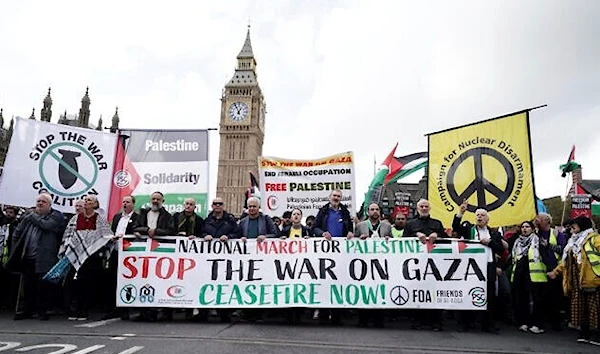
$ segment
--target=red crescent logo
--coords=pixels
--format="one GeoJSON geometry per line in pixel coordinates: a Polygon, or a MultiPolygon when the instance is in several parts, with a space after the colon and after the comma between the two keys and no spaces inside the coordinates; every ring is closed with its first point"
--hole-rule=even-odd
{"type": "Polygon", "coordinates": [[[166,290],[167,297],[168,296],[172,298],[180,298],[185,296],[184,290],[186,289],[182,286],[176,285],[174,285],[170,287],[166,290]]]}
{"type": "Polygon", "coordinates": [[[270,210],[275,210],[279,207],[278,198],[274,196],[269,196],[267,199],[267,208],[270,210]]]}

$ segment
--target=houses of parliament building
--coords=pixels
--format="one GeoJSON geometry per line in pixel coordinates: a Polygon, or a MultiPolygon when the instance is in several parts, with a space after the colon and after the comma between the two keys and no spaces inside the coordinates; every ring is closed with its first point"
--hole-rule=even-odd
{"type": "MultiPolygon", "coordinates": [[[[103,123],[101,115],[96,126],[90,123],[90,109],[91,101],[89,95],[89,87],[85,93],[81,101],[81,106],[78,114],[68,115],[66,111],[61,115],[56,123],[67,125],[99,130],[103,130],[103,123]]],[[[4,163],[9,145],[10,139],[12,135],[14,126],[14,116],[10,121],[8,128],[5,128],[5,122],[6,118],[3,115],[3,108],[0,108],[0,166],[4,166],[4,163]]],[[[53,102],[51,96],[51,89],[49,88],[46,96],[43,101],[43,107],[40,112],[40,121],[51,122],[52,116],[52,108],[53,102]]],[[[110,130],[114,132],[118,129],[119,123],[118,107],[112,118],[110,130]]],[[[30,119],[36,120],[35,107],[31,112],[30,119]]]]}

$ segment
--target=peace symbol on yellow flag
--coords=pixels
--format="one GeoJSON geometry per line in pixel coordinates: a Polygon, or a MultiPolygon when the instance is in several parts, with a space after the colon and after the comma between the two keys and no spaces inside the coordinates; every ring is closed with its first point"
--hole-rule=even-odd
{"type": "Polygon", "coordinates": [[[445,227],[450,227],[454,216],[459,210],[459,206],[465,199],[468,203],[468,211],[463,219],[474,223],[474,211],[479,208],[486,209],[489,213],[491,226],[505,226],[517,224],[535,217],[536,209],[529,127],[529,110],[468,125],[430,134],[429,139],[428,197],[431,204],[431,216],[441,220],[445,227]]]}

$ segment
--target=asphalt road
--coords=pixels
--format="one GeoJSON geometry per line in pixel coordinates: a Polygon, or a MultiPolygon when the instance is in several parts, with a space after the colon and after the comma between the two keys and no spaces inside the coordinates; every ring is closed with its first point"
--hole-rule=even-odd
{"type": "Polygon", "coordinates": [[[230,354],[259,353],[263,354],[278,353],[321,353],[325,354],[346,353],[471,353],[529,353],[600,353],[599,347],[576,343],[575,331],[551,332],[540,335],[522,333],[511,327],[501,327],[501,334],[497,335],[477,332],[461,333],[454,331],[453,325],[449,323],[444,332],[417,331],[411,330],[405,321],[394,323],[384,329],[361,328],[348,324],[342,327],[321,327],[309,321],[304,325],[290,326],[278,322],[259,324],[238,323],[234,324],[208,323],[191,323],[180,320],[164,323],[148,323],[114,320],[100,321],[93,317],[86,322],[71,322],[62,317],[54,317],[47,321],[29,320],[13,321],[10,313],[2,313],[0,317],[0,353],[30,352],[35,354],[48,353],[60,354],[111,353],[127,354],[136,353],[207,353],[230,354]]]}

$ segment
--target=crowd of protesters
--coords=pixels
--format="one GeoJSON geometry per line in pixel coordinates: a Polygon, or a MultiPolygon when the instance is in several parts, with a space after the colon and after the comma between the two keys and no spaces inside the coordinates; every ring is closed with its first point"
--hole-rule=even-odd
{"type": "MultiPolygon", "coordinates": [[[[0,304],[4,309],[15,309],[15,320],[34,318],[47,321],[50,314],[64,314],[71,320],[88,320],[90,308],[104,310],[103,319],[119,317],[124,320],[153,321],[171,321],[177,309],[146,308],[139,311],[116,307],[117,251],[114,245],[117,239],[126,235],[134,235],[139,238],[162,236],[176,236],[202,239],[208,242],[255,239],[258,243],[270,238],[322,237],[328,239],[339,237],[365,239],[371,237],[389,238],[416,237],[423,243],[434,243],[446,238],[460,238],[479,242],[492,250],[493,258],[487,267],[488,307],[483,311],[412,310],[408,311],[333,309],[312,310],[295,308],[279,311],[289,323],[299,323],[311,318],[321,324],[343,325],[349,317],[356,315],[359,326],[367,327],[371,322],[377,328],[404,315],[410,320],[412,329],[442,331],[449,319],[455,318],[458,332],[477,330],[490,333],[499,333],[495,322],[500,321],[513,325],[521,331],[539,335],[547,330],[560,331],[567,327],[578,330],[578,342],[600,345],[598,334],[600,311],[600,238],[589,218],[579,217],[555,228],[550,214],[541,213],[533,220],[525,220],[520,225],[504,228],[503,232],[488,226],[489,216],[485,209],[476,209],[474,224],[461,220],[469,208],[465,200],[453,220],[452,229],[446,230],[440,221],[430,217],[430,203],[421,199],[417,204],[415,217],[408,220],[406,214],[382,215],[380,206],[374,203],[368,206],[364,219],[353,217],[347,207],[341,203],[342,191],[334,190],[316,216],[303,217],[300,209],[288,210],[280,217],[270,217],[260,212],[258,198],[250,197],[240,219],[227,212],[221,197],[212,201],[212,210],[204,220],[196,214],[196,201],[191,198],[184,200],[183,211],[171,215],[163,206],[164,196],[159,191],[150,195],[150,207],[136,211],[134,196],[123,197],[123,210],[113,217],[110,225],[96,198],[91,194],[78,203],[72,215],[63,214],[51,208],[52,196],[43,192],[37,197],[35,207],[27,209],[5,206],[0,214],[0,242],[2,258],[0,304]],[[76,268],[72,268],[58,285],[45,280],[45,276],[62,258],[77,264],[77,253],[69,252],[70,242],[85,230],[99,234],[106,239],[101,247],[76,268]]],[[[262,322],[268,312],[262,309],[229,310],[187,309],[182,312],[189,321],[207,321],[212,313],[223,322],[236,321],[262,322]]]]}

